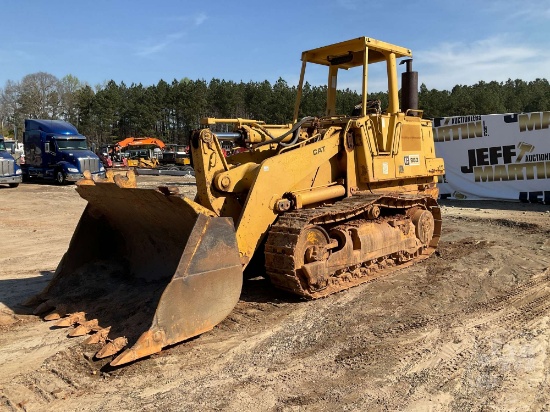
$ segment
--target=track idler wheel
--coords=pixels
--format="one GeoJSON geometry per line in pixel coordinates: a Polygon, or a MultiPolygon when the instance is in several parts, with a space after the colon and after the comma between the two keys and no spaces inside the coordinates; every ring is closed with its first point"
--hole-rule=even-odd
{"type": "Polygon", "coordinates": [[[423,209],[418,209],[412,214],[411,219],[415,227],[415,231],[417,238],[421,241],[423,245],[428,246],[433,237],[435,225],[434,218],[431,212],[427,210],[423,209]]]}
{"type": "Polygon", "coordinates": [[[321,226],[312,226],[307,228],[301,233],[294,253],[295,259],[295,268],[302,268],[303,274],[307,279],[307,283],[312,287],[318,290],[324,289],[328,284],[328,279],[324,274],[325,270],[325,264],[330,254],[329,249],[333,247],[331,240],[327,232],[321,226]],[[310,270],[315,267],[319,267],[320,270],[310,270]]]}

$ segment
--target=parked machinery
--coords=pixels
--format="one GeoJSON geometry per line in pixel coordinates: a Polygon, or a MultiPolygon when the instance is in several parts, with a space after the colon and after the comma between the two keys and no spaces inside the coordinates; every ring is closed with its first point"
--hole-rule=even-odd
{"type": "Polygon", "coordinates": [[[162,153],[159,159],[160,168],[171,170],[189,171],[193,171],[190,158],[188,146],[177,144],[167,144],[162,153]]]}
{"type": "MultiPolygon", "coordinates": [[[[422,118],[422,111],[410,104],[401,108],[398,99],[397,58],[411,58],[411,50],[365,37],[359,38],[304,52],[293,123],[284,125],[269,125],[260,121],[244,119],[203,119],[202,128],[191,135],[191,149],[198,192],[194,201],[183,196],[174,187],[160,187],[156,190],[136,189],[132,175],[103,180],[87,178],[78,183],[77,191],[88,203],[69,247],[51,282],[33,303],[38,304],[37,313],[53,310],[46,318],[60,318],[59,326],[77,325],[73,335],[95,332],[87,342],[106,342],[96,356],[111,356],[129,346],[110,363],[120,366],[211,329],[231,312],[241,293],[243,271],[255,254],[265,254],[265,272],[274,286],[306,298],[317,298],[349,288],[426,258],[436,249],[441,231],[441,216],[437,201],[436,179],[444,173],[443,160],[435,156],[431,122],[422,118]],[[312,63],[328,67],[326,116],[298,118],[306,67],[312,63]],[[354,113],[339,114],[335,111],[338,71],[358,68],[362,98],[354,113]],[[367,99],[369,64],[385,64],[390,103],[385,109],[367,99]],[[244,150],[225,158],[219,141],[229,138],[244,150]],[[214,133],[210,126],[229,122],[233,127],[230,133],[214,133]],[[108,276],[102,275],[110,264],[118,269],[108,276]]],[[[409,65],[404,80],[411,96],[404,96],[404,101],[414,102],[416,74],[409,65]]]]}
{"type": "Polygon", "coordinates": [[[13,152],[9,149],[5,143],[4,137],[0,134],[0,185],[5,184],[9,185],[9,187],[14,188],[18,187],[22,180],[22,172],[19,165],[17,161],[13,156],[13,152]]]}
{"type": "Polygon", "coordinates": [[[114,152],[117,156],[126,159],[127,167],[146,168],[153,169],[159,167],[159,155],[166,147],[165,143],[160,139],[149,137],[128,137],[116,143],[114,147],[114,152]]]}

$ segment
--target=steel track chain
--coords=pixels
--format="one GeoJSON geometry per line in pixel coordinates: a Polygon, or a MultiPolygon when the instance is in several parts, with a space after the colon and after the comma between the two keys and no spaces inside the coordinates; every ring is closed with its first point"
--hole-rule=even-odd
{"type": "Polygon", "coordinates": [[[427,196],[402,194],[381,196],[370,194],[357,194],[330,205],[315,208],[290,211],[280,216],[270,229],[265,247],[266,267],[266,272],[272,283],[276,287],[307,298],[314,299],[338,292],[387,274],[415,263],[428,257],[435,251],[441,232],[441,216],[439,207],[434,199],[427,196]],[[433,238],[428,247],[418,252],[407,261],[396,265],[393,259],[388,256],[386,260],[374,265],[355,266],[331,275],[329,287],[319,290],[312,290],[304,279],[300,279],[295,266],[295,259],[294,255],[302,231],[312,225],[322,226],[348,222],[360,216],[368,210],[373,204],[381,208],[394,209],[407,209],[419,206],[431,211],[435,222],[435,228],[433,238]]]}

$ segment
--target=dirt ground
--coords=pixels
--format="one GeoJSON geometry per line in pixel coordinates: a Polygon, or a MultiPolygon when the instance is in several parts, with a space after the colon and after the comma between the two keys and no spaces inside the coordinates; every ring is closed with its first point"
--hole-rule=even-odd
{"type": "MultiPolygon", "coordinates": [[[[244,411],[353,410],[372,411],[417,410],[550,411],[550,206],[499,202],[442,202],[444,229],[438,252],[425,261],[385,277],[317,301],[304,301],[273,289],[261,275],[245,280],[241,299],[231,315],[210,332],[125,367],[113,368],[93,358],[94,348],[83,344],[84,337],[68,338],[66,329],[56,329],[32,314],[21,303],[41,290],[48,282],[67,247],[85,204],[72,187],[25,183],[16,189],[0,187],[0,411],[64,411],[137,410],[152,411],[211,410],[244,411]]],[[[194,195],[194,179],[139,177],[139,187],[153,187],[160,183],[180,186],[182,192],[194,195]]]]}

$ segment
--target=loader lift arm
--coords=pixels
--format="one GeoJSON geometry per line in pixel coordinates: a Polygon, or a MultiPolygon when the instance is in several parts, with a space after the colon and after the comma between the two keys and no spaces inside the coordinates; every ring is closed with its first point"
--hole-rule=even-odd
{"type": "MultiPolygon", "coordinates": [[[[212,138],[212,133],[207,129],[203,129],[193,134],[191,150],[197,172],[197,203],[203,204],[219,216],[232,216],[235,222],[237,240],[243,266],[247,265],[258,246],[264,238],[270,225],[274,222],[279,214],[289,209],[288,202],[284,195],[293,192],[302,182],[321,168],[323,164],[328,164],[339,153],[341,142],[340,134],[335,131],[325,134],[326,138],[289,150],[279,150],[279,154],[267,158],[258,163],[251,162],[235,165],[228,164],[222,154],[217,140],[212,138]],[[284,179],[274,179],[273,176],[285,176],[284,179]]],[[[342,197],[345,193],[345,189],[335,181],[309,179],[312,183],[305,189],[311,195],[328,189],[342,197]]]]}

